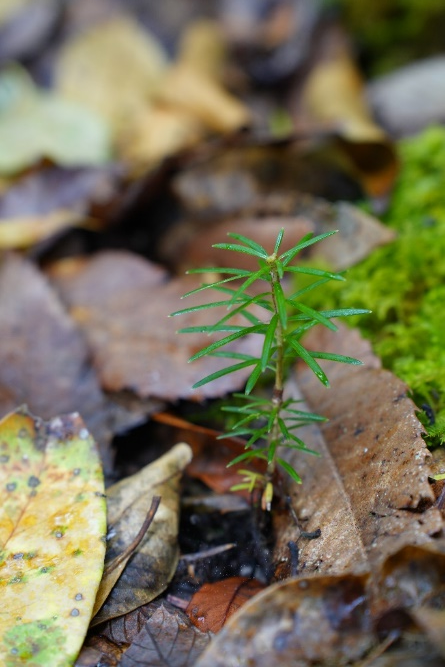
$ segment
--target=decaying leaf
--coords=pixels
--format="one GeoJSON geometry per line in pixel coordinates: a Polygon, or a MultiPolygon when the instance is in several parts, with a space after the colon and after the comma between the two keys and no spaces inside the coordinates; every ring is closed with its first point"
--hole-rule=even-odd
{"type": "MultiPolygon", "coordinates": [[[[369,255],[372,250],[393,240],[395,236],[394,231],[383,225],[375,218],[347,202],[331,204],[321,199],[301,194],[286,196],[281,193],[281,198],[275,197],[269,202],[264,202],[263,209],[257,212],[238,212],[237,216],[209,224],[209,220],[196,218],[177,226],[174,234],[166,235],[161,248],[162,257],[179,270],[194,267],[217,266],[236,266],[252,270],[256,268],[255,259],[249,256],[238,258],[239,254],[212,248],[214,244],[226,239],[227,233],[235,230],[240,234],[254,239],[267,249],[272,249],[279,230],[284,227],[285,233],[283,250],[296,245],[305,234],[312,232],[316,235],[337,229],[340,233],[319,244],[316,249],[310,248],[305,258],[311,257],[314,253],[328,262],[329,266],[337,270],[342,270],[352,266],[369,255]],[[195,242],[198,235],[200,243],[195,242]]],[[[207,182],[213,178],[207,175],[207,182]]]]}
{"type": "Polygon", "coordinates": [[[107,400],[100,389],[95,372],[88,364],[89,354],[85,341],[45,278],[30,261],[15,255],[7,255],[0,264],[0,352],[3,363],[0,367],[0,412],[4,414],[25,402],[32,412],[47,419],[56,414],[79,411],[98,443],[105,466],[110,467],[111,462],[109,446],[114,431],[122,424],[131,425],[131,416],[107,400]]]}
{"type": "Polygon", "coordinates": [[[2,196],[0,202],[0,219],[11,219],[21,217],[43,217],[57,211],[64,210],[73,211],[78,214],[91,215],[95,216],[99,210],[103,211],[114,198],[123,175],[122,170],[115,163],[107,166],[71,168],[56,166],[42,168],[15,181],[2,196]]]}
{"type": "Polygon", "coordinates": [[[322,574],[368,571],[404,546],[429,542],[431,537],[444,526],[439,510],[431,507],[434,497],[429,481],[428,452],[421,437],[422,428],[416,416],[414,404],[408,399],[406,386],[389,372],[380,368],[380,362],[372,353],[369,345],[356,331],[343,327],[331,337],[317,328],[304,340],[309,349],[352,355],[366,363],[361,367],[322,363],[332,386],[328,390],[317,386],[303,367],[297,373],[297,384],[290,379],[286,393],[304,397],[310,408],[330,419],[320,427],[312,425],[301,429],[300,437],[323,456],[315,465],[313,457],[295,451],[282,454],[302,476],[303,482],[300,487],[289,482],[290,502],[305,532],[313,532],[320,528],[322,536],[313,540],[302,539],[296,525],[277,517],[277,541],[275,556],[280,576],[289,574],[289,541],[299,542],[299,574],[315,571],[322,574]]]}
{"type": "Polygon", "coordinates": [[[234,615],[210,644],[198,661],[199,666],[336,666],[359,660],[375,641],[372,629],[370,613],[366,595],[367,576],[346,575],[342,577],[327,576],[302,579],[292,579],[271,586],[256,596],[234,615]]]}
{"type": "Polygon", "coordinates": [[[192,597],[187,608],[186,612],[195,626],[202,632],[219,632],[229,618],[252,597],[266,587],[256,579],[238,576],[211,583],[204,584],[192,597]]]}
{"type": "Polygon", "coordinates": [[[154,609],[139,632],[133,639],[129,648],[123,654],[118,666],[148,666],[194,666],[196,660],[209,643],[211,636],[207,633],[202,632],[192,625],[184,613],[166,602],[160,602],[154,609]]]}
{"type": "Polygon", "coordinates": [[[43,158],[49,158],[58,164],[70,166],[83,165],[100,165],[110,159],[110,136],[107,128],[101,119],[87,109],[66,100],[52,93],[43,92],[36,88],[24,70],[16,66],[8,69],[0,75],[0,85],[14,92],[9,97],[9,104],[2,109],[0,128],[0,142],[2,149],[0,156],[0,174],[5,175],[13,175],[32,165],[43,158]]]}
{"type": "Polygon", "coordinates": [[[166,454],[134,475],[120,481],[107,490],[108,504],[107,516],[109,541],[107,546],[106,569],[95,603],[93,624],[97,624],[126,613],[152,600],[166,588],[175,571],[179,553],[177,541],[179,506],[179,479],[184,468],[191,459],[191,451],[187,444],[178,444],[166,454]],[[134,540],[145,520],[154,496],[161,496],[161,503],[148,530],[133,554],[122,561],[116,560],[134,540]],[[110,564],[117,564],[113,570],[107,570],[110,564]]]}
{"type": "MultiPolygon", "coordinates": [[[[211,341],[205,332],[177,338],[176,329],[206,322],[199,312],[171,320],[167,317],[175,310],[202,303],[203,299],[200,292],[181,301],[181,295],[201,284],[195,277],[185,277],[168,281],[164,270],[134,254],[108,251],[79,262],[58,263],[51,268],[50,275],[72,315],[86,335],[102,385],[108,391],[130,390],[141,397],[154,397],[166,399],[216,397],[240,386],[250,372],[241,370],[235,374],[218,379],[202,389],[192,390],[193,384],[206,375],[221,368],[221,363],[216,359],[197,360],[192,366],[187,362],[191,355],[211,341]]],[[[261,349],[262,341],[253,335],[233,349],[257,355],[261,349]]],[[[215,293],[215,300],[221,300],[221,293],[215,293]]],[[[221,313],[225,313],[225,307],[220,307],[221,313]]]]}
{"type": "Polygon", "coordinates": [[[75,666],[194,666],[196,659],[205,649],[212,637],[211,633],[200,632],[191,622],[185,613],[161,598],[149,604],[143,606],[125,615],[111,620],[94,629],[94,633],[86,640],[75,666]]]}
{"type": "Polygon", "coordinates": [[[87,630],[104,564],[106,521],[105,497],[102,472],[94,441],[78,414],[56,417],[47,423],[22,409],[7,416],[0,422],[1,478],[0,531],[1,543],[0,586],[3,592],[0,622],[0,657],[5,666],[67,666],[74,662],[87,630]]]}
{"type": "MultiPolygon", "coordinates": [[[[188,475],[202,481],[212,490],[218,493],[229,492],[233,485],[240,483],[242,478],[235,467],[227,467],[230,461],[242,453],[245,445],[245,440],[240,438],[232,437],[217,439],[222,433],[214,429],[192,423],[172,414],[164,413],[155,413],[150,417],[154,420],[169,426],[173,429],[174,438],[178,441],[183,440],[189,444],[193,452],[193,458],[187,468],[188,475]]],[[[260,473],[265,473],[266,464],[262,461],[251,465],[251,469],[260,473]]],[[[249,491],[238,491],[238,495],[251,499],[249,491]]],[[[234,500],[233,504],[239,503],[234,500]]]]}
{"type": "MultiPolygon", "coordinates": [[[[298,375],[298,384],[310,407],[330,419],[321,429],[347,493],[362,540],[372,564],[378,563],[404,546],[412,544],[423,544],[444,527],[440,511],[432,506],[435,498],[428,480],[430,474],[429,453],[422,438],[423,428],[416,415],[416,407],[408,395],[407,386],[388,371],[363,366],[354,368],[334,363],[322,364],[331,382],[331,389],[320,388],[312,380],[306,370],[301,369],[298,375]]],[[[334,334],[332,338],[323,331],[315,329],[305,341],[310,350],[333,351],[339,352],[339,337],[334,334]]],[[[343,336],[342,346],[348,346],[348,340],[343,336]]],[[[356,352],[350,346],[348,355],[352,355],[356,352]]]]}

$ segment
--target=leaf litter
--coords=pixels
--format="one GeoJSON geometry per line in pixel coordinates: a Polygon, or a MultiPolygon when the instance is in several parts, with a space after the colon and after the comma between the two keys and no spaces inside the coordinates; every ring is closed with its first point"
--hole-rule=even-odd
{"type": "Polygon", "coordinates": [[[77,413],[57,417],[46,423],[23,409],[4,417],[0,424],[2,504],[0,508],[1,550],[0,584],[4,593],[0,629],[0,657],[5,666],[65,666],[74,662],[86,633],[102,573],[105,552],[106,512],[102,469],[94,441],[77,413]]]}
{"type": "MultiPolygon", "coordinates": [[[[0,17],[1,55],[26,57],[26,65],[4,68],[0,89],[0,135],[5,138],[0,185],[0,225],[4,247],[26,248],[29,257],[4,254],[0,266],[1,346],[0,407],[5,414],[23,402],[53,425],[52,416],[79,411],[99,445],[109,483],[108,550],[96,617],[78,661],[79,665],[141,666],[248,663],[253,664],[380,663],[443,657],[443,519],[428,477],[434,472],[407,387],[379,366],[367,343],[343,329],[339,340],[367,365],[354,371],[328,369],[335,391],[325,392],[298,370],[287,387],[331,420],[320,430],[309,427],[307,438],[324,455],[315,464],[301,456],[294,464],[303,474],[302,487],[282,478],[271,525],[247,506],[245,497],[233,505],[226,500],[232,474],[224,476],[225,464],[241,443],[220,443],[212,417],[202,417],[215,399],[243,384],[242,373],[233,386],[218,382],[197,393],[190,389],[196,379],[214,370],[185,364],[191,353],[204,345],[199,333],[179,342],[167,314],[180,308],[179,297],[194,285],[167,272],[202,263],[212,241],[222,241],[228,230],[250,235],[266,245],[283,225],[287,236],[340,227],[341,232],[319,261],[343,270],[394,238],[389,230],[347,201],[368,193],[375,208],[384,208],[397,172],[397,156],[391,139],[376,125],[363,98],[363,85],[343,34],[314,5],[303,2],[277,3],[265,14],[246,1],[205,8],[217,20],[196,21],[198,0],[176,6],[82,0],[62,11],[55,2],[21,3],[0,17]],[[228,583],[251,583],[257,577],[263,590],[234,613],[223,596],[228,583]],[[174,428],[149,419],[151,413],[168,401],[182,423],[174,428]],[[185,445],[170,449],[175,428],[190,436],[195,461],[185,467],[191,452],[185,445]],[[42,21],[23,37],[21,31],[32,11],[42,21]],[[199,631],[200,618],[223,629],[216,634],[199,631]],[[186,419],[197,412],[204,432],[193,432],[186,419]],[[74,222],[90,229],[67,232],[74,222]],[[279,102],[271,88],[279,82],[279,102]]],[[[22,662],[48,662],[47,652],[70,652],[54,662],[73,663],[89,621],[96,584],[88,589],[89,612],[67,620],[84,625],[62,645],[56,623],[36,629],[33,645],[15,628],[1,639],[22,662]]],[[[50,492],[53,483],[42,482],[28,493],[50,492]]],[[[329,348],[329,342],[318,337],[308,347],[329,348]]],[[[18,589],[29,585],[23,580],[4,587],[18,589]]],[[[19,537],[29,543],[32,533],[22,532],[19,537]]],[[[68,449],[78,443],[71,434],[68,449]]]]}

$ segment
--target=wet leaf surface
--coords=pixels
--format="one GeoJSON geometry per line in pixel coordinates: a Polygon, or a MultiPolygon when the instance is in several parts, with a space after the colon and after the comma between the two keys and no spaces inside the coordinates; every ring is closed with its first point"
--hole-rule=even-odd
{"type": "MultiPolygon", "coordinates": [[[[102,385],[108,391],[130,390],[140,396],[166,399],[214,397],[240,386],[249,373],[242,370],[229,377],[223,377],[202,388],[192,390],[192,385],[204,376],[222,367],[218,360],[199,360],[189,366],[188,361],[192,354],[210,342],[208,335],[199,333],[178,337],[176,329],[206,323],[202,315],[194,313],[172,319],[167,316],[178,309],[202,303],[203,299],[200,293],[181,301],[182,294],[201,284],[195,278],[187,277],[167,281],[166,271],[134,254],[110,251],[101,253],[91,259],[78,263],[61,264],[51,269],[50,276],[74,318],[86,335],[102,385]]],[[[255,355],[259,353],[261,343],[254,335],[234,349],[255,355]]],[[[214,298],[220,300],[222,296],[218,292],[214,298]]]]}
{"type": "Polygon", "coordinates": [[[190,621],[184,613],[163,599],[159,599],[154,602],[140,607],[134,611],[103,624],[88,637],[75,666],[194,666],[196,659],[204,650],[212,638],[212,634],[200,632],[190,621]]]}
{"type": "Polygon", "coordinates": [[[216,582],[204,584],[193,596],[186,610],[187,615],[196,627],[203,632],[219,632],[231,616],[253,596],[265,588],[259,580],[243,577],[233,577],[216,582]]]}
{"type": "Polygon", "coordinates": [[[199,631],[192,625],[185,614],[166,602],[160,602],[140,631],[134,638],[129,648],[123,653],[119,666],[194,666],[196,660],[208,644],[210,640],[210,634],[199,631]]]}
{"type": "Polygon", "coordinates": [[[98,442],[102,456],[107,467],[111,464],[109,445],[114,430],[123,424],[131,424],[131,416],[108,401],[101,391],[95,372],[88,364],[89,354],[85,341],[45,278],[31,262],[17,256],[12,255],[4,258],[0,268],[0,308],[2,315],[0,322],[0,349],[3,360],[8,362],[0,367],[0,409],[3,414],[26,402],[33,413],[49,419],[52,415],[80,410],[86,423],[98,442]]]}
{"type": "MultiPolygon", "coordinates": [[[[331,382],[331,389],[320,389],[303,369],[298,375],[299,386],[310,407],[315,404],[319,412],[330,420],[321,428],[350,501],[359,531],[371,562],[378,563],[404,546],[424,543],[443,528],[443,520],[440,511],[432,507],[434,495],[428,480],[430,474],[429,453],[422,438],[423,429],[416,415],[416,407],[408,396],[406,385],[389,372],[364,366],[353,368],[330,363],[323,366],[331,382]]],[[[332,350],[332,340],[323,332],[314,330],[314,335],[307,338],[306,343],[311,350],[332,350]]]]}
{"type": "Polygon", "coordinates": [[[271,586],[247,603],[238,613],[233,616],[199,659],[198,666],[336,666],[360,659],[376,640],[372,632],[371,616],[366,599],[366,577],[348,575],[341,577],[325,577],[291,580],[271,586]]]}
{"type": "Polygon", "coordinates": [[[102,471],[94,441],[78,414],[57,417],[46,423],[22,409],[4,418],[0,424],[2,497],[0,509],[1,554],[0,585],[4,592],[1,620],[0,656],[6,666],[62,666],[72,664],[85,637],[103,568],[105,551],[106,513],[102,471]]]}
{"type": "Polygon", "coordinates": [[[105,573],[96,599],[93,625],[126,613],[152,600],[166,588],[175,571],[179,554],[177,542],[179,505],[179,481],[184,468],[191,458],[190,448],[185,444],[178,444],[166,454],[131,477],[123,479],[107,490],[107,508],[108,538],[105,573]],[[126,551],[140,531],[148,512],[154,496],[159,496],[161,501],[148,530],[132,555],[127,555],[125,561],[118,558],[126,551]],[[115,568],[108,570],[111,564],[116,564],[115,568]]]}

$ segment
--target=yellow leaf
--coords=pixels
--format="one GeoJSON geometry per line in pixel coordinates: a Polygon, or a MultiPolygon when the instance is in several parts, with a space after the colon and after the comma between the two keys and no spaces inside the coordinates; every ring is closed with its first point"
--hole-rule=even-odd
{"type": "Polygon", "coordinates": [[[46,422],[33,416],[24,408],[5,417],[0,423],[0,594],[2,605],[0,616],[0,665],[5,666],[68,666],[74,663],[86,633],[103,569],[105,549],[106,513],[102,471],[94,441],[78,414],[65,415],[46,422]]]}
{"type": "Polygon", "coordinates": [[[4,219],[0,219],[0,249],[20,249],[29,247],[52,236],[58,232],[60,232],[71,226],[77,225],[86,220],[84,216],[73,211],[60,209],[41,216],[29,216],[4,219]]]}
{"type": "Polygon", "coordinates": [[[57,88],[66,98],[83,104],[107,119],[116,133],[132,123],[133,117],[148,107],[153,88],[157,86],[166,68],[166,58],[157,40],[146,32],[132,19],[121,16],[94,27],[71,40],[62,50],[57,65],[56,80],[57,88]]]}
{"type": "Polygon", "coordinates": [[[154,96],[157,101],[182,109],[194,115],[210,129],[219,132],[229,132],[237,130],[249,124],[251,120],[249,111],[245,106],[205,74],[187,64],[179,64],[170,69],[163,79],[161,85],[154,96]]]}

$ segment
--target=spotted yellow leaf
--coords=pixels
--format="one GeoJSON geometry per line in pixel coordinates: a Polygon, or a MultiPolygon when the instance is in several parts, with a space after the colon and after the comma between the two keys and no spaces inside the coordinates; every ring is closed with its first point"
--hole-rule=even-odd
{"type": "Polygon", "coordinates": [[[0,666],[69,666],[74,663],[86,633],[103,569],[105,549],[106,511],[102,470],[94,441],[78,414],[61,416],[46,422],[30,414],[26,408],[7,415],[0,423],[0,602],[0,666]]]}

